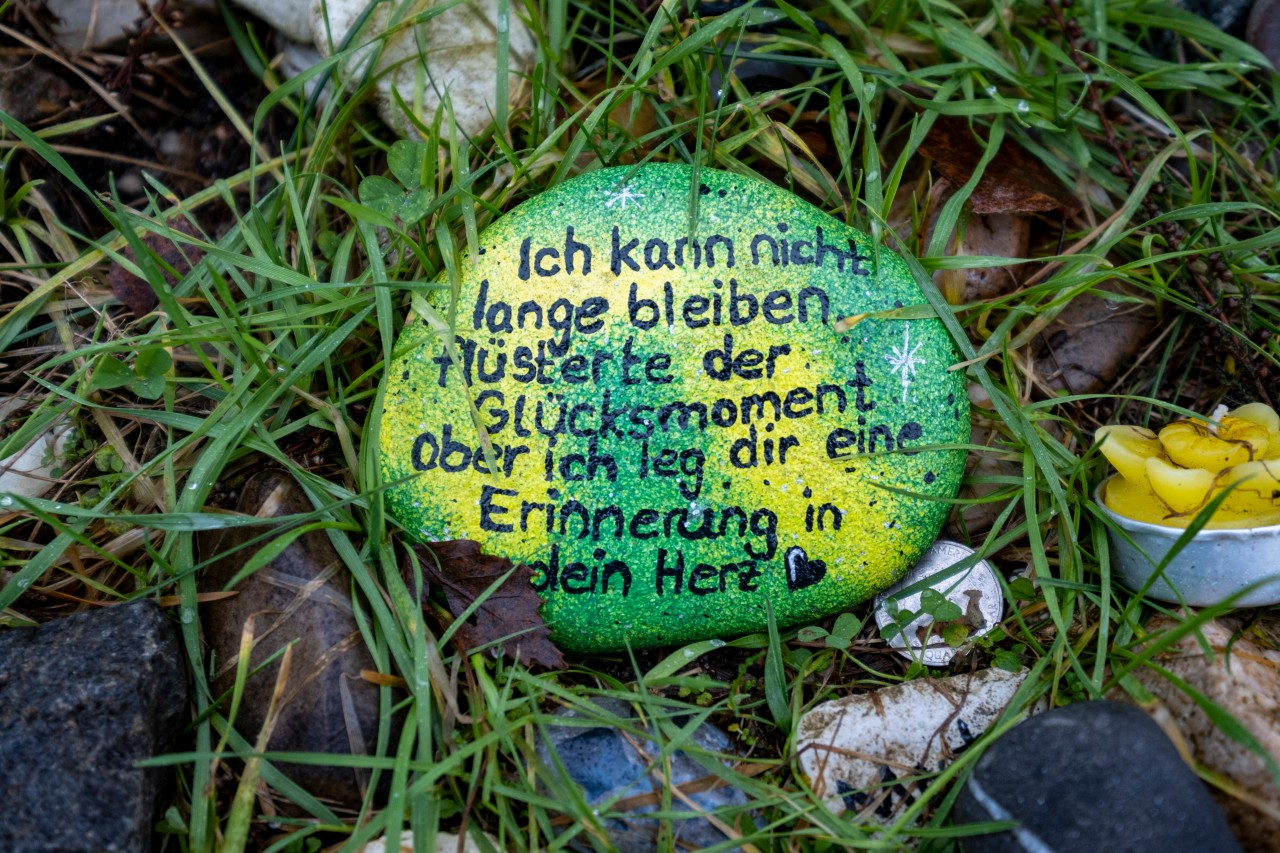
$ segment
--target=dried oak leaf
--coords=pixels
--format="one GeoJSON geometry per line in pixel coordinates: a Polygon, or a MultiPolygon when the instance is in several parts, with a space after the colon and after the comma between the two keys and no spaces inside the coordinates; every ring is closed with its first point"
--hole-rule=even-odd
{"type": "MultiPolygon", "coordinates": [[[[107,279],[114,295],[137,317],[141,317],[153,310],[159,301],[151,284],[145,279],[133,274],[119,263],[113,261],[107,272],[107,279]]],[[[146,248],[181,277],[186,275],[203,257],[204,251],[194,246],[177,243],[162,234],[149,233],[141,239],[146,248]]],[[[195,229],[186,219],[179,218],[168,223],[171,229],[190,236],[197,236],[195,229]]],[[[171,287],[177,279],[166,268],[164,272],[166,284],[171,287]]],[[[132,248],[127,247],[120,253],[131,261],[136,261],[132,248]]]]}
{"type": "MultiPolygon", "coordinates": [[[[1080,204],[1052,172],[1017,143],[1006,137],[999,152],[987,166],[970,198],[974,212],[981,214],[1059,211],[1067,217],[1080,211],[1080,204]]],[[[920,152],[933,159],[938,172],[956,187],[963,186],[971,177],[984,152],[969,124],[961,118],[939,116],[920,146],[920,152]]]]}
{"type": "MultiPolygon", "coordinates": [[[[460,649],[470,650],[496,642],[507,657],[518,658],[528,664],[563,670],[566,666],[560,651],[550,639],[550,631],[539,612],[543,602],[531,586],[532,570],[508,559],[482,553],[479,543],[471,540],[454,540],[428,545],[412,544],[427,581],[441,588],[450,613],[456,618],[481,597],[495,581],[515,568],[506,581],[481,602],[468,621],[456,628],[454,641],[460,649]]],[[[405,565],[406,581],[412,583],[408,564],[405,565]]]]}

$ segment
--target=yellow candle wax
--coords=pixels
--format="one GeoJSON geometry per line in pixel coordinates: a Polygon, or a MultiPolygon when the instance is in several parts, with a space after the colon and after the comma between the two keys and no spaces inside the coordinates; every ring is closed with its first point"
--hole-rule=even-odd
{"type": "Polygon", "coordinates": [[[1105,425],[1096,433],[1095,442],[1120,475],[1109,482],[1103,494],[1104,503],[1117,513],[1136,520],[1183,528],[1214,500],[1228,491],[1206,526],[1211,528],[1260,526],[1280,522],[1280,415],[1264,403],[1251,403],[1228,412],[1221,406],[1211,418],[1178,420],[1164,427],[1158,434],[1139,426],[1105,425]]]}

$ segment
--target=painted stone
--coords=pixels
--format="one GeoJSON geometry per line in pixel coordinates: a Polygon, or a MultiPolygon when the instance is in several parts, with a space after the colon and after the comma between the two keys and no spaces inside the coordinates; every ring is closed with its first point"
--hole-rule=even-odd
{"type": "Polygon", "coordinates": [[[460,258],[460,280],[407,325],[388,370],[379,438],[388,509],[412,535],[426,541],[468,538],[532,568],[554,640],[568,651],[598,651],[645,647],[762,630],[771,610],[781,626],[812,621],[866,599],[898,580],[936,537],[962,476],[964,452],[940,447],[969,439],[968,403],[951,340],[938,318],[913,319],[924,300],[902,259],[778,187],[722,171],[657,164],[597,171],[572,180],[517,207],[483,232],[474,257],[460,258]]]}

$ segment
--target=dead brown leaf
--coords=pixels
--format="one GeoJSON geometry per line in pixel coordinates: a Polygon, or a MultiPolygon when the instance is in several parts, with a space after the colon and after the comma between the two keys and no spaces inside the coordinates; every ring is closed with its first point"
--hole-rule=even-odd
{"type": "MultiPolygon", "coordinates": [[[[528,664],[563,670],[566,666],[560,651],[550,639],[550,631],[539,612],[543,601],[531,587],[532,569],[505,558],[484,554],[478,542],[470,540],[455,540],[427,545],[412,545],[428,582],[440,587],[450,613],[456,618],[481,597],[490,586],[502,576],[515,569],[501,586],[481,602],[469,620],[456,629],[453,641],[467,651],[496,642],[507,657],[518,658],[528,664]]],[[[407,563],[404,568],[407,582],[412,582],[407,563]]]]}
{"type": "MultiPolygon", "coordinates": [[[[1080,210],[1079,202],[1043,164],[1010,138],[1006,137],[999,152],[988,165],[970,197],[974,212],[981,214],[1060,211],[1064,216],[1072,216],[1080,210]]],[[[938,172],[956,187],[963,186],[970,178],[984,152],[967,121],[957,117],[939,116],[919,148],[921,152],[932,159],[938,172]]]]}
{"type": "MultiPolygon", "coordinates": [[[[141,317],[153,310],[158,302],[155,291],[148,281],[134,274],[117,262],[113,262],[107,271],[107,279],[114,295],[137,317],[141,317]]],[[[189,245],[179,244],[161,234],[149,233],[142,238],[147,249],[176,272],[179,277],[184,276],[203,256],[203,250],[189,245]]],[[[169,222],[169,227],[176,231],[192,236],[197,236],[195,229],[186,219],[179,218],[169,222]]],[[[165,283],[172,286],[178,279],[165,270],[165,283]]],[[[126,247],[121,253],[131,261],[136,260],[132,249],[126,247]]]]}

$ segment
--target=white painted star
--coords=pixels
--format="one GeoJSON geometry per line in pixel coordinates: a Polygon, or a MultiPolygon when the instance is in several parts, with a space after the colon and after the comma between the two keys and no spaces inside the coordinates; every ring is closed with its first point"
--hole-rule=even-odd
{"type": "Polygon", "coordinates": [[[917,366],[928,363],[923,359],[916,357],[916,353],[922,344],[918,343],[912,348],[909,339],[909,326],[907,326],[904,333],[904,342],[901,348],[894,346],[891,355],[884,356],[887,362],[891,365],[893,373],[900,373],[900,377],[904,395],[908,389],[911,379],[915,374],[917,366]]]}
{"type": "Polygon", "coordinates": [[[624,183],[620,183],[611,191],[606,191],[606,196],[605,209],[612,209],[616,203],[620,209],[625,209],[629,201],[639,206],[639,199],[645,198],[644,194],[636,192],[624,183]]]}

